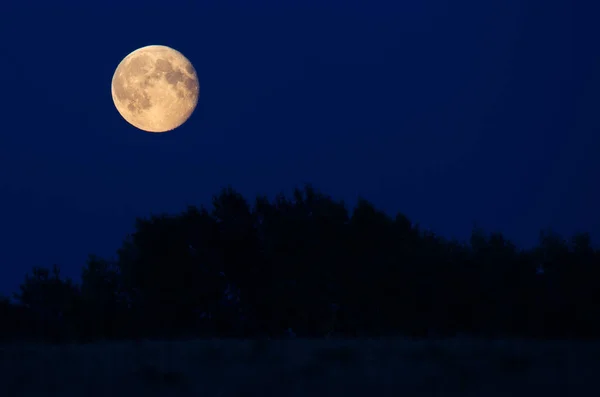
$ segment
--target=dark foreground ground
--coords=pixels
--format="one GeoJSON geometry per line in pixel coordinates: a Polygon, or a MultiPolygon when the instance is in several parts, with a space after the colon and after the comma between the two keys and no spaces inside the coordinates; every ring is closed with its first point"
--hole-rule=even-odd
{"type": "Polygon", "coordinates": [[[368,340],[295,340],[275,341],[207,340],[172,342],[128,342],[65,346],[8,345],[0,347],[0,396],[61,396],[65,397],[124,396],[204,396],[208,397],[253,396],[263,397],[274,396],[364,396],[368,397],[391,396],[600,396],[600,342],[536,342],[517,340],[493,340],[454,339],[435,341],[414,341],[402,339],[368,340]]]}

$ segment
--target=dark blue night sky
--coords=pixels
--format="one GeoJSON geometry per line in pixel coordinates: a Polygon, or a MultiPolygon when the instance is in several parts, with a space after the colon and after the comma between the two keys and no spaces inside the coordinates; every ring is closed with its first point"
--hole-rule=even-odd
{"type": "Polygon", "coordinates": [[[549,227],[566,236],[578,231],[588,231],[600,242],[600,22],[600,5],[593,1],[451,0],[394,1],[365,4],[348,1],[165,1],[113,2],[45,2],[30,6],[12,1],[0,8],[0,111],[2,115],[0,142],[0,293],[14,291],[32,266],[62,265],[65,274],[77,278],[89,252],[111,258],[137,217],[156,212],[178,212],[190,204],[210,204],[211,196],[229,184],[250,199],[257,194],[273,195],[310,181],[319,190],[352,205],[360,195],[391,214],[401,210],[412,220],[445,236],[467,239],[474,223],[489,231],[500,231],[522,247],[536,244],[540,229],[549,227]],[[113,106],[109,84],[120,59],[135,49],[150,44],[168,45],[182,52],[195,65],[201,84],[200,102],[192,118],[179,129],[159,136],[141,131],[127,124],[113,106]]]}

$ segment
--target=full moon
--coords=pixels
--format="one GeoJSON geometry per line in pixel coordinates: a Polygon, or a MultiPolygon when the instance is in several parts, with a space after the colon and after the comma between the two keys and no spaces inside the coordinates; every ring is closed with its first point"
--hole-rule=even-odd
{"type": "Polygon", "coordinates": [[[112,79],[111,89],[113,101],[118,111],[124,119],[132,125],[147,132],[160,133],[172,130],[180,126],[189,119],[197,104],[199,95],[199,84],[195,69],[189,60],[179,52],[167,46],[151,45],[134,50],[122,60],[117,67],[112,79]]]}

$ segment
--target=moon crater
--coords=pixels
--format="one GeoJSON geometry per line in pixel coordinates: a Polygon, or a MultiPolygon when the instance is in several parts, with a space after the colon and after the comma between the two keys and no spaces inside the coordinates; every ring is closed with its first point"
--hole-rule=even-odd
{"type": "Polygon", "coordinates": [[[199,95],[199,82],[194,68],[190,61],[179,52],[170,47],[154,45],[141,48],[132,52],[124,58],[118,66],[113,76],[111,87],[113,101],[118,111],[124,119],[134,126],[145,131],[158,133],[173,130],[186,122],[193,112],[197,104],[199,95]]]}

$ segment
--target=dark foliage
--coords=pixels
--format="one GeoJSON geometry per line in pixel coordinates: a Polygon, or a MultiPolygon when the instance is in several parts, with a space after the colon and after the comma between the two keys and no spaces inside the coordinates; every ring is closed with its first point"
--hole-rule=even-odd
{"type": "Polygon", "coordinates": [[[362,199],[350,214],[343,202],[338,202],[308,186],[289,197],[279,196],[272,202],[261,196],[252,205],[231,188],[214,197],[212,210],[191,207],[177,216],[157,215],[138,220],[134,232],[124,242],[113,262],[92,255],[83,269],[80,286],[61,278],[59,268],[33,268],[12,303],[7,299],[0,300],[0,337],[6,340],[24,339],[54,342],[130,338],[176,338],[209,336],[232,337],[281,337],[289,330],[304,337],[408,335],[418,337],[463,334],[486,336],[516,336],[542,338],[590,338],[600,336],[600,251],[593,248],[588,234],[580,234],[567,241],[549,231],[541,232],[539,245],[533,250],[520,250],[501,235],[474,230],[469,243],[446,240],[411,223],[403,214],[391,218],[362,199]]]}

